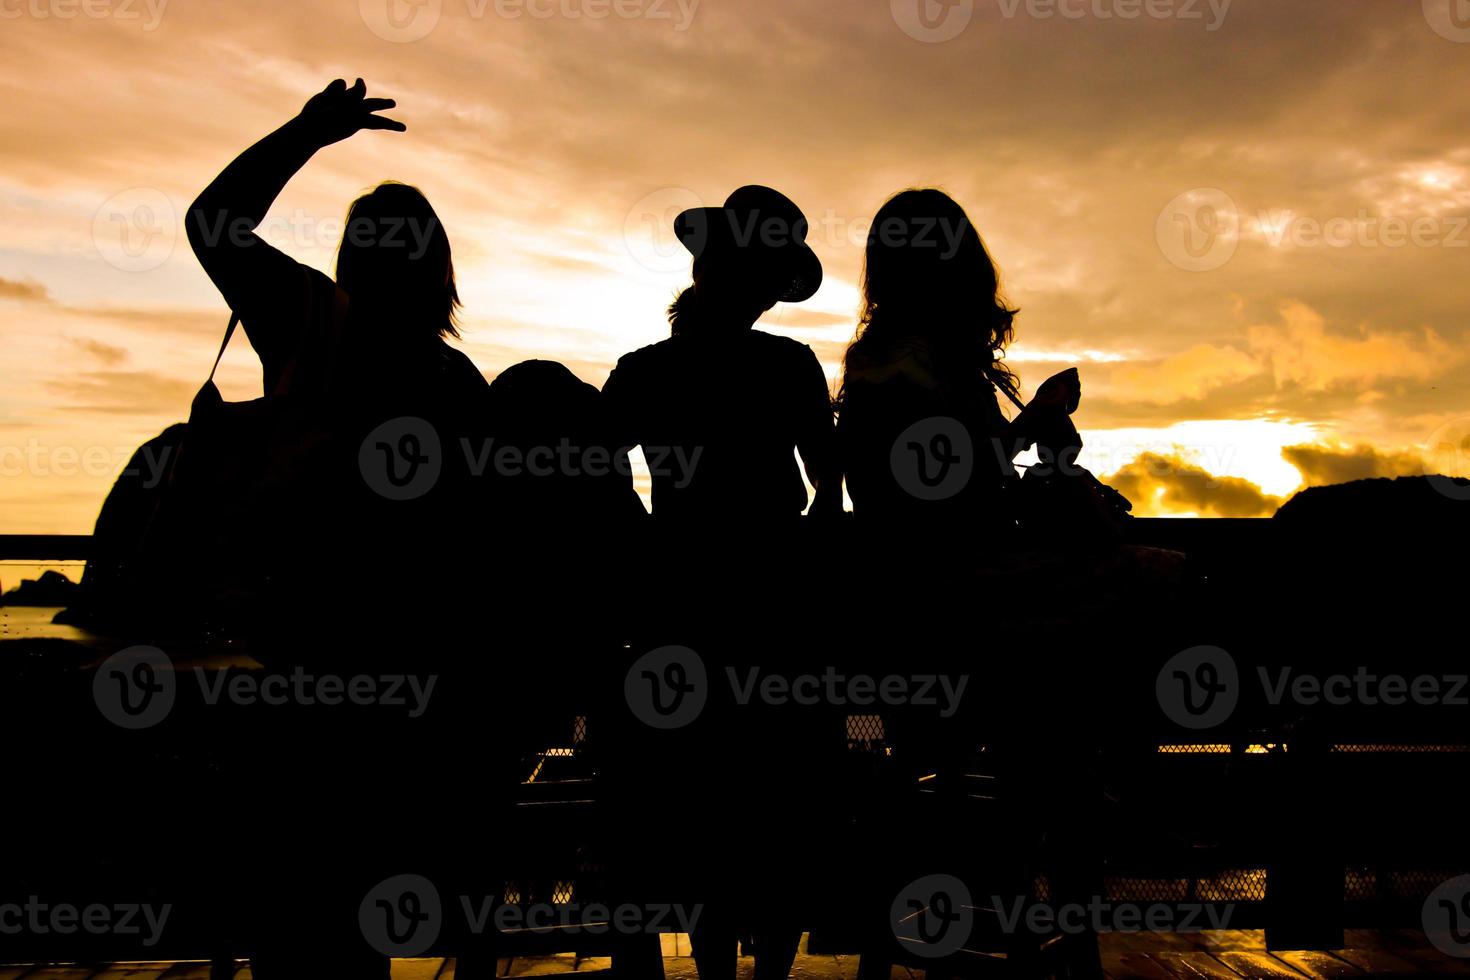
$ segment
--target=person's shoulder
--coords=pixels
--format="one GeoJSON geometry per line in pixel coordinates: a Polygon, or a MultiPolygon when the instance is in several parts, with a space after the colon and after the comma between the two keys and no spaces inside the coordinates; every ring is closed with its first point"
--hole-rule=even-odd
{"type": "Polygon", "coordinates": [[[805,366],[809,362],[817,361],[817,356],[809,345],[793,338],[758,330],[750,330],[749,341],[762,351],[763,355],[771,359],[783,359],[789,363],[805,366]]]}
{"type": "Polygon", "coordinates": [[[920,342],[903,341],[874,350],[855,349],[848,355],[846,380],[849,386],[864,384],[889,387],[903,387],[910,386],[929,391],[939,389],[939,380],[928,347],[920,342]]]}
{"type": "Polygon", "coordinates": [[[454,381],[478,390],[488,388],[489,384],[484,375],[466,353],[441,339],[441,355],[446,374],[454,381]]]}
{"type": "Polygon", "coordinates": [[[776,349],[797,353],[811,350],[810,346],[794,338],[757,329],[753,329],[748,333],[752,342],[776,349]]]}
{"type": "Polygon", "coordinates": [[[668,338],[624,354],[618,361],[615,369],[626,374],[633,373],[654,368],[677,356],[679,347],[676,338],[668,338]]]}

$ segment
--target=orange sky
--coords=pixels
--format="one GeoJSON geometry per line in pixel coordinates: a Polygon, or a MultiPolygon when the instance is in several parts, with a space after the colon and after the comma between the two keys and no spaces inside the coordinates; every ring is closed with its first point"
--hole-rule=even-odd
{"type": "MultiPolygon", "coordinates": [[[[1470,294],[1470,18],[1453,18],[1452,0],[890,0],[320,0],[243,4],[174,0],[0,0],[0,217],[0,533],[86,533],[112,477],[135,445],[184,415],[206,372],[227,312],[183,243],[179,216],[192,197],[237,151],[282,122],[331,77],[363,75],[373,93],[397,97],[408,134],[369,133],[321,152],[278,201],[268,234],[291,253],[327,271],[348,200],[384,177],[423,186],[450,228],[466,304],[464,348],[488,375],[530,355],[558,358],[598,385],[619,354],[667,335],[662,311],[689,271],[666,226],[676,211],[754,181],[782,188],[807,211],[828,281],[810,303],[775,309],[767,326],[811,343],[832,372],[853,326],[865,223],[888,195],[908,185],[941,185],[968,207],[1002,268],[1010,299],[1022,308],[1013,360],[1028,388],[1067,363],[1082,367],[1088,458],[1150,513],[1264,515],[1300,484],[1424,470],[1462,471],[1470,444],[1470,294]]],[[[255,395],[259,375],[243,342],[221,372],[227,398],[255,395]]]]}

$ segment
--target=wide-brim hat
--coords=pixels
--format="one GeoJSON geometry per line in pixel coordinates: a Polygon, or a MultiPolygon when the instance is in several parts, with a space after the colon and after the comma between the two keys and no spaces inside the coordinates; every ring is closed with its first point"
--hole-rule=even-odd
{"type": "Polygon", "coordinates": [[[705,207],[689,209],[678,215],[673,224],[676,236],[695,258],[739,257],[771,268],[787,282],[779,301],[794,303],[809,299],[821,285],[823,272],[820,260],[806,243],[808,220],[794,202],[774,189],[759,185],[747,185],[733,192],[722,207],[705,207]]]}

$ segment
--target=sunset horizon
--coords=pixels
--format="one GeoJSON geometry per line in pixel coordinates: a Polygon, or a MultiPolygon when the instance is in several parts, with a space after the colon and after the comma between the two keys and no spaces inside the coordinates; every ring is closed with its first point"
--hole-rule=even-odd
{"type": "Polygon", "coordinates": [[[1470,747],[1470,689],[1456,560],[1470,511],[1470,0],[0,0],[0,722],[11,796],[0,885],[0,980],[570,980],[1290,980],[1470,976],[1470,840],[1456,820],[1470,747]]]}
{"type": "MultiPolygon", "coordinates": [[[[1132,496],[1137,516],[1268,516],[1297,489],[1376,476],[1470,475],[1470,364],[1466,322],[1470,151],[1460,125],[1468,96],[1451,81],[1470,54],[1449,6],[1069,3],[805,4],[734,13],[725,4],[639,0],[618,3],[309,2],[264,22],[242,9],[101,1],[66,17],[17,7],[3,27],[8,60],[0,298],[8,323],[0,348],[9,381],[0,402],[2,533],[88,533],[107,490],[136,446],[187,415],[229,314],[183,240],[188,203],[240,148],[270,131],[332,77],[364,77],[409,128],[323,149],[274,204],[261,234],[293,257],[329,275],[348,202],[385,178],[420,186],[444,219],[464,301],[461,347],[488,379],[525,358],[555,359],[596,387],[622,354],[667,337],[666,305],[689,282],[689,258],[672,234],[673,215],[751,182],[781,187],[806,213],[827,280],[812,301],[775,307],[759,326],[811,345],[833,385],[857,322],[863,244],[874,211],[906,187],[942,187],[967,209],[1001,271],[1004,294],[1020,311],[1007,359],[1027,392],[1063,366],[1081,369],[1083,462],[1132,496]],[[1316,30],[1333,41],[1303,49],[1297,38],[1316,30]],[[902,82],[876,85],[864,65],[902,82]]],[[[259,368],[241,336],[218,374],[226,399],[259,395],[259,368]]]]}

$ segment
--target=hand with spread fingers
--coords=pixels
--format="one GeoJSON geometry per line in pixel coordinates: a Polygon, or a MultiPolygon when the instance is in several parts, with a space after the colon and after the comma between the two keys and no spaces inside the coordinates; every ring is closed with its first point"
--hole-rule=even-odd
{"type": "Polygon", "coordinates": [[[326,146],[344,140],[364,129],[404,132],[407,126],[400,122],[377,113],[396,107],[396,101],[388,98],[367,98],[365,82],[359,77],[350,88],[342,78],[335,80],[308,101],[296,119],[299,126],[309,133],[319,146],[326,146]]]}
{"type": "Polygon", "coordinates": [[[253,343],[260,340],[274,328],[266,325],[287,322],[295,307],[283,312],[279,304],[299,293],[305,268],[255,232],[288,182],[319,150],[368,129],[404,132],[406,125],[379,113],[397,106],[393,99],[367,97],[365,82],[359,77],[351,87],[342,78],[331,82],[286,123],[239,154],[197,197],[184,220],[190,244],[204,269],[242,321],[253,343]]]}

